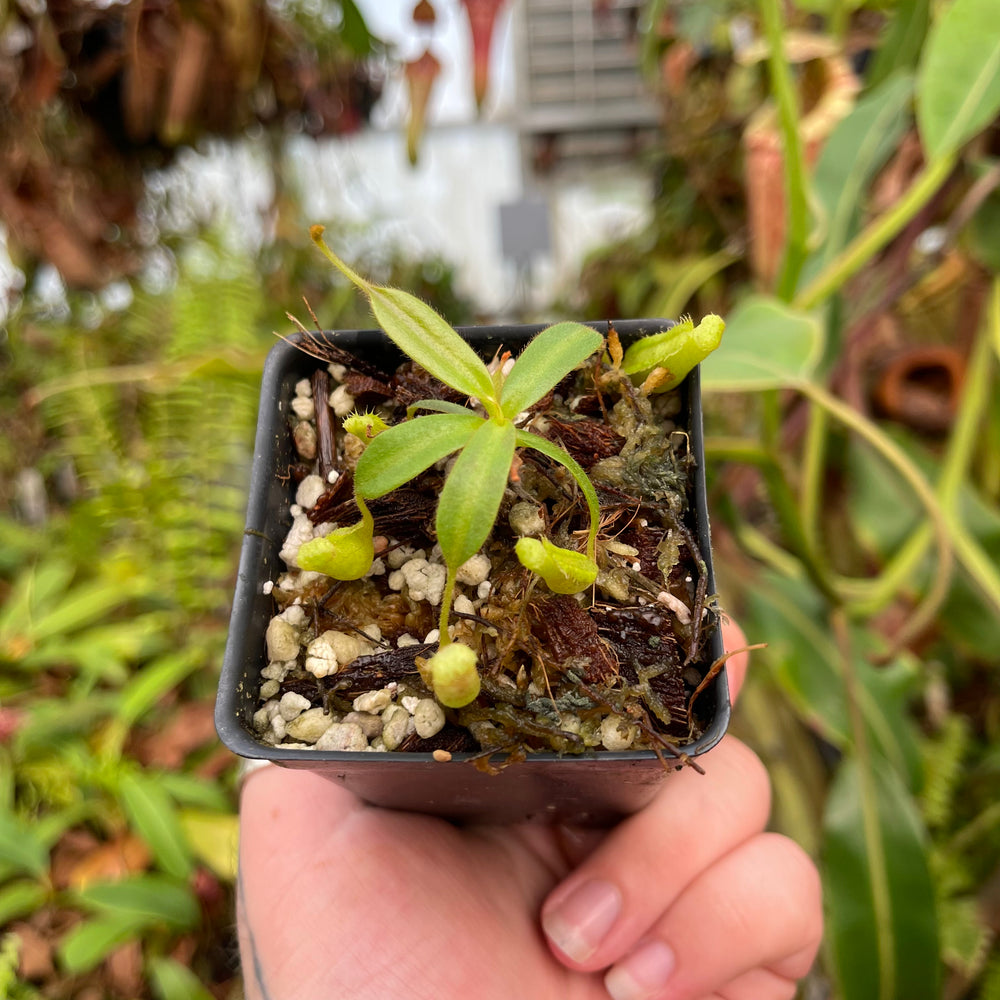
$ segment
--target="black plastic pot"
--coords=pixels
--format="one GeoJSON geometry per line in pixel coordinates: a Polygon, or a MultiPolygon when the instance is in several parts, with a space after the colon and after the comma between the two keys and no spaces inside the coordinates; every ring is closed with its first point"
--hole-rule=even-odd
{"type": "MultiPolygon", "coordinates": [[[[270,351],[264,370],[246,527],[216,708],[216,727],[225,745],[244,758],[269,760],[281,766],[311,770],[341,784],[371,804],[474,822],[516,821],[541,817],[588,823],[607,823],[642,807],[651,799],[667,772],[653,751],[600,751],[583,756],[536,753],[494,775],[485,774],[468,763],[469,754],[456,753],[450,762],[436,761],[429,753],[308,751],[269,746],[256,740],[251,723],[257,704],[260,671],[266,664],[265,631],[275,608],[263,585],[285,571],[278,554],[291,521],[289,509],[294,486],[282,475],[296,459],[286,418],[295,383],[323,364],[283,340],[270,351]]],[[[703,446],[699,380],[696,368],[681,387],[691,451],[697,462],[690,524],[707,565],[709,595],[714,592],[703,466],[703,446]]],[[[699,698],[699,706],[710,718],[701,738],[681,748],[691,758],[707,751],[721,739],[729,723],[730,707],[726,673],[723,669],[699,698]]],[[[388,372],[393,371],[403,358],[381,331],[337,331],[336,344],[388,372]]],[[[517,351],[542,329],[541,325],[463,328],[458,331],[487,359],[501,346],[517,351]]],[[[623,344],[673,325],[664,319],[614,322],[623,344]]],[[[720,631],[715,628],[702,671],[723,653],[720,631]]],[[[607,322],[589,324],[604,335],[609,331],[607,322]]]]}

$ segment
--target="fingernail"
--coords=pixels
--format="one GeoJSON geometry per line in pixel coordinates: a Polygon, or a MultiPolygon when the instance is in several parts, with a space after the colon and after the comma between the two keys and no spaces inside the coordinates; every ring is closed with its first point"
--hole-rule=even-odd
{"type": "Polygon", "coordinates": [[[650,1000],[667,984],[676,964],[674,953],[664,942],[651,941],[642,945],[626,958],[611,969],[605,977],[605,988],[613,1000],[650,1000]]]}
{"type": "Polygon", "coordinates": [[[543,915],[542,924],[546,934],[559,950],[576,962],[586,961],[597,949],[619,916],[622,906],[621,893],[613,884],[600,880],[591,880],[574,889],[556,908],[543,915]]]}

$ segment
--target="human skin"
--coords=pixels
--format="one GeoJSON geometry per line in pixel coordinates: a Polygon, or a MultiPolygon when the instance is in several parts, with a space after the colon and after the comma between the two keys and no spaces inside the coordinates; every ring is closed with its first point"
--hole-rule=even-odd
{"type": "MultiPolygon", "coordinates": [[[[687,768],[669,776],[651,804],[609,830],[569,829],[542,823],[457,827],[446,821],[368,806],[344,789],[310,773],[268,766],[249,777],[242,796],[238,920],[246,1000],[390,1000],[465,1000],[790,1000],[813,961],[823,933],[818,872],[806,854],[788,838],[765,832],[770,802],[769,782],[761,761],[744,745],[729,735],[700,760],[704,775],[687,768]]],[[[743,652],[728,661],[731,691],[739,691],[748,661],[743,652]]],[[[726,626],[726,649],[741,649],[746,643],[736,626],[726,626]]]]}

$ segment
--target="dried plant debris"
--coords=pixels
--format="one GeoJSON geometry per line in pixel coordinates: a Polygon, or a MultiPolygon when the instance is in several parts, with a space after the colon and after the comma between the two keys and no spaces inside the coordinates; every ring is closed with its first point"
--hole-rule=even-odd
{"type": "MultiPolygon", "coordinates": [[[[460,568],[449,632],[477,652],[482,676],[481,695],[460,710],[441,706],[423,681],[420,665],[437,650],[439,613],[446,572],[434,534],[434,510],[448,462],[439,463],[370,507],[375,524],[375,560],[362,580],[340,581],[297,567],[299,546],[359,517],[349,483],[362,443],[340,426],[359,399],[389,425],[402,420],[416,398],[453,400],[455,393],[409,362],[396,373],[380,373],[336,347],[330,363],[296,385],[289,430],[299,461],[289,472],[292,524],[280,552],[288,570],[267,586],[277,607],[266,633],[267,656],[253,726],[263,743],[298,749],[438,752],[439,758],[465,751],[485,770],[541,750],[573,755],[595,751],[647,750],[684,762],[683,747],[701,734],[705,721],[692,697],[705,673],[705,646],[718,623],[704,562],[686,518],[690,459],[686,432],[675,424],[681,401],[676,391],[647,396],[610,362],[596,358],[520,418],[522,426],[561,445],[586,468],[598,492],[601,509],[597,584],[581,595],[556,595],[513,554],[519,538],[543,536],[569,548],[588,532],[588,511],[576,483],[564,468],[537,451],[517,453],[496,525],[483,549],[460,568]]],[[[313,335],[309,353],[323,357],[323,338],[313,335]]]]}

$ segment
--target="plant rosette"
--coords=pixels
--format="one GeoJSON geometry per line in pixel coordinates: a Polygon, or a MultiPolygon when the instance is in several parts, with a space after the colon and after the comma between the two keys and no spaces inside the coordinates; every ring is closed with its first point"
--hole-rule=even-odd
{"type": "Polygon", "coordinates": [[[730,715],[705,507],[697,364],[722,336],[722,321],[647,321],[455,330],[413,296],[367,283],[328,250],[318,231],[313,236],[326,254],[369,298],[381,330],[302,333],[276,344],[265,367],[246,531],[216,714],[220,736],[242,756],[316,771],[342,783],[371,803],[471,820],[514,820],[541,815],[592,822],[641,808],[668,770],[690,763],[722,737],[730,715]]]}

